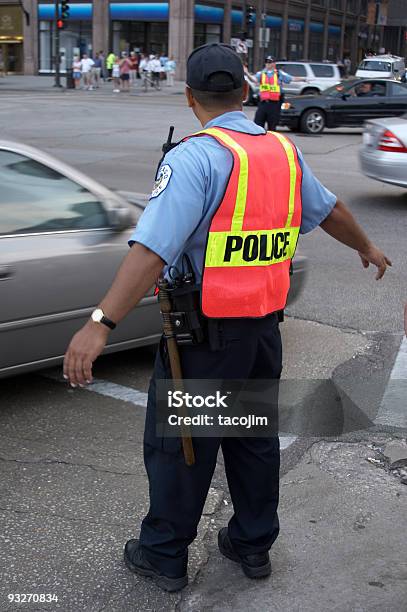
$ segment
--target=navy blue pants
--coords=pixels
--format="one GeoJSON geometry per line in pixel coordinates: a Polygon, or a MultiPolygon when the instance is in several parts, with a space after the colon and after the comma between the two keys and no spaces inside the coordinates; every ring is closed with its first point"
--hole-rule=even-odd
{"type": "MultiPolygon", "coordinates": [[[[225,469],[234,511],[228,526],[229,535],[235,549],[241,556],[268,551],[278,535],[279,525],[277,510],[279,494],[279,473],[280,461],[278,437],[264,438],[193,438],[196,465],[189,467],[185,465],[180,438],[156,437],[155,407],[156,395],[156,380],[171,377],[164,347],[157,354],[154,371],[149,390],[144,440],[144,459],[149,481],[150,508],[141,525],[140,541],[146,558],[166,575],[175,577],[186,573],[188,557],[188,545],[194,540],[217,460],[218,449],[222,448],[225,469]]],[[[280,377],[282,364],[281,340],[277,318],[274,314],[262,319],[225,320],[220,323],[224,347],[220,350],[212,351],[206,342],[199,345],[180,347],[181,359],[184,378],[207,379],[275,379],[280,377]]]]}
{"type": "Polygon", "coordinates": [[[267,127],[268,131],[275,131],[279,123],[282,100],[281,98],[279,101],[260,101],[258,105],[254,120],[254,122],[264,128],[267,122],[267,127]]]}

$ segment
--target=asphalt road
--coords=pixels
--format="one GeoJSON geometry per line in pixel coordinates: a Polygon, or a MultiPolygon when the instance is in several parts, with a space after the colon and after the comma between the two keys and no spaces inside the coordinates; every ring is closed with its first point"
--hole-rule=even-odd
{"type": "MultiPolygon", "coordinates": [[[[403,527],[407,487],[380,461],[389,443],[406,433],[372,425],[369,431],[350,431],[336,441],[292,435],[282,441],[282,533],[274,550],[274,579],[254,584],[242,580],[239,568],[220,558],[216,550],[216,530],[230,517],[231,505],[220,459],[196,542],[191,549],[190,585],[183,595],[168,595],[128,573],[121,560],[123,542],[135,534],[148,506],[148,492],[141,451],[146,392],[153,362],[151,351],[144,349],[101,358],[94,368],[99,385],[90,390],[71,390],[61,379],[59,369],[1,381],[0,405],[0,610],[188,610],[314,610],[402,610],[405,604],[407,572],[405,531],[403,527]],[[8,593],[56,593],[59,602],[16,605],[8,600],[8,593]]],[[[406,282],[405,249],[407,194],[401,189],[386,186],[361,176],[356,155],[362,138],[359,130],[336,130],[317,137],[294,136],[307,161],[323,183],[349,205],[366,230],[394,262],[382,282],[375,283],[373,271],[362,269],[358,257],[318,230],[301,239],[300,249],[310,260],[308,283],[282,328],[285,354],[284,376],[288,379],[327,379],[331,378],[373,422],[380,408],[400,345],[406,282]]],[[[0,99],[0,123],[3,138],[22,141],[52,153],[113,188],[144,193],[150,191],[162,143],[166,139],[168,126],[174,123],[176,139],[199,128],[181,94],[114,96],[108,88],[102,92],[3,92],[0,99]]],[[[400,398],[399,386],[392,397],[400,398]]]]}

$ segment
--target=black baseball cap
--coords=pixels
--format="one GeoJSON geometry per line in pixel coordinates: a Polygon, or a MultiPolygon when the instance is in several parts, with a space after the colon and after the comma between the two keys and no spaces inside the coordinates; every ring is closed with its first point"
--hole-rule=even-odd
{"type": "Polygon", "coordinates": [[[244,73],[242,61],[239,56],[231,46],[223,43],[210,43],[199,47],[192,51],[187,60],[187,75],[186,82],[189,87],[198,91],[223,92],[228,92],[242,87],[244,83],[244,73]],[[224,75],[223,79],[219,76],[215,83],[210,81],[210,77],[215,74],[224,75]]]}
{"type": "Polygon", "coordinates": [[[267,57],[266,55],[265,62],[275,62],[275,57],[274,57],[270,55],[268,55],[267,57]]]}

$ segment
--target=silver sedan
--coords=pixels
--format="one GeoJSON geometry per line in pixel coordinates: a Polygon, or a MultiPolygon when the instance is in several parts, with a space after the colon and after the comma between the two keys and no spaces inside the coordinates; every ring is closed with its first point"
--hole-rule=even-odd
{"type": "MultiPolygon", "coordinates": [[[[72,336],[86,321],[109,287],[122,260],[128,251],[127,243],[148,200],[126,193],[122,195],[115,193],[73,168],[38,150],[25,145],[0,140],[0,378],[56,365],[62,362],[64,353],[72,336]]],[[[161,321],[156,299],[152,288],[135,310],[110,334],[106,353],[157,343],[161,334],[161,321]]],[[[297,257],[291,299],[298,295],[305,275],[305,257],[297,257]]]]}
{"type": "Polygon", "coordinates": [[[362,172],[369,177],[379,181],[407,188],[407,114],[397,117],[371,120],[366,122],[363,137],[363,145],[360,151],[360,160],[362,172]]]}

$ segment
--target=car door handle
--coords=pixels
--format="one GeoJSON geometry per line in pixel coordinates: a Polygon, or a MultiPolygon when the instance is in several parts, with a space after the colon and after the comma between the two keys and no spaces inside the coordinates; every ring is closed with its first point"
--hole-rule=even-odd
{"type": "Polygon", "coordinates": [[[4,266],[0,266],[0,281],[4,280],[8,280],[14,276],[15,270],[12,266],[6,266],[8,265],[4,266]]]}

